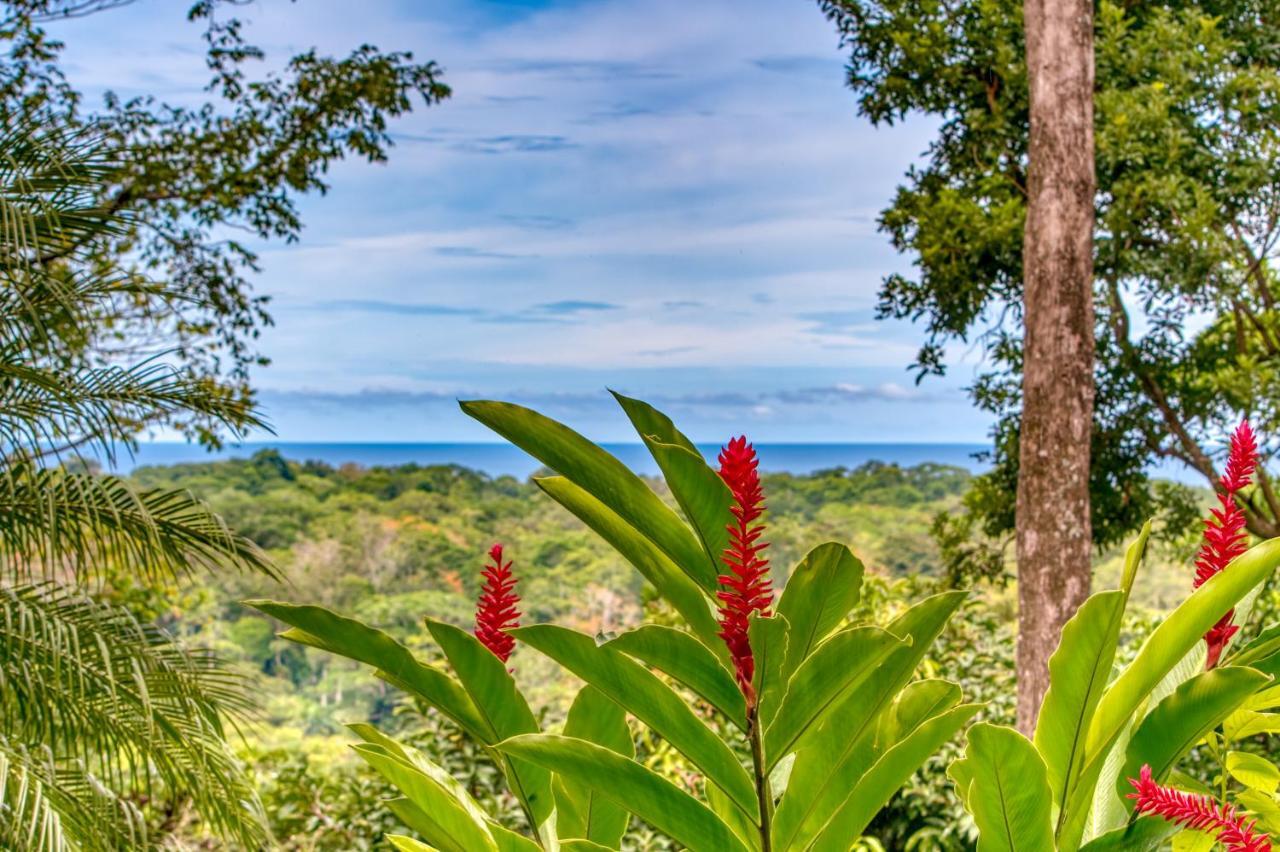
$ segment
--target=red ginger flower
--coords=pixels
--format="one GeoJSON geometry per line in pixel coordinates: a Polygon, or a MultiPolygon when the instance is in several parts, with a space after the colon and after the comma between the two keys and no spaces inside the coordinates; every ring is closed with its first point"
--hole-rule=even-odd
{"type": "Polygon", "coordinates": [[[1153,780],[1150,766],[1143,764],[1138,779],[1128,779],[1135,791],[1126,797],[1135,801],[1135,813],[1140,814],[1154,814],[1183,827],[1205,831],[1215,834],[1218,841],[1225,846],[1227,852],[1271,852],[1272,844],[1268,835],[1255,830],[1256,821],[1237,814],[1232,805],[1220,805],[1207,796],[1194,795],[1158,784],[1153,780]]]}
{"type": "MultiPolygon", "coordinates": [[[[1232,560],[1246,551],[1248,546],[1244,514],[1235,501],[1238,492],[1249,485],[1258,460],[1256,439],[1247,421],[1243,421],[1232,436],[1229,456],[1218,490],[1219,507],[1212,509],[1210,518],[1206,519],[1203,543],[1196,561],[1196,572],[1194,587],[1198,588],[1211,577],[1225,569],[1232,560]]],[[[1216,666],[1227,643],[1238,630],[1231,622],[1235,612],[1232,608],[1204,636],[1208,648],[1205,668],[1210,669],[1216,666]]]]}
{"type": "Polygon", "coordinates": [[[516,607],[521,599],[513,592],[517,581],[511,571],[512,561],[503,562],[503,545],[494,543],[488,554],[493,563],[483,569],[485,583],[477,604],[475,634],[479,641],[504,663],[509,659],[515,644],[515,639],[508,634],[508,630],[519,626],[518,619],[520,615],[516,607]]]}
{"type": "Polygon", "coordinates": [[[749,618],[754,611],[768,616],[774,595],[768,573],[768,561],[759,555],[768,545],[759,540],[766,526],[758,521],[764,510],[763,495],[758,473],[758,460],[754,449],[743,436],[731,440],[719,455],[720,475],[734,496],[734,505],[730,508],[735,522],[726,525],[731,539],[721,558],[727,570],[718,579],[723,588],[716,594],[720,601],[720,637],[725,641],[734,663],[736,680],[747,699],[749,708],[754,708],[756,699],[753,687],[754,659],[748,636],[749,618]]]}

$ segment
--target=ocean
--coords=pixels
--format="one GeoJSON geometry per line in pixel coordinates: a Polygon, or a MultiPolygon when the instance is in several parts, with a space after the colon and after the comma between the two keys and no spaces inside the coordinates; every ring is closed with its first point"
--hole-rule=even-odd
{"type": "MultiPolygon", "coordinates": [[[[211,454],[196,445],[176,442],[144,443],[133,457],[121,453],[115,469],[124,473],[138,466],[179,464],[230,458],[248,458],[261,449],[276,449],[287,459],[299,461],[316,460],[335,466],[350,463],[366,466],[390,466],[411,463],[422,465],[455,464],[482,471],[492,476],[510,475],[523,479],[537,471],[541,464],[513,445],[497,443],[324,443],[246,442],[211,454]]],[[[837,467],[853,468],[871,461],[910,466],[930,462],[962,467],[978,473],[987,467],[974,457],[987,447],[979,444],[808,444],[764,443],[756,445],[763,471],[801,474],[837,467]]],[[[632,469],[643,474],[657,474],[657,468],[644,446],[637,443],[604,443],[604,447],[632,469]]],[[[719,450],[719,445],[699,445],[699,449],[712,461],[719,450]]]]}

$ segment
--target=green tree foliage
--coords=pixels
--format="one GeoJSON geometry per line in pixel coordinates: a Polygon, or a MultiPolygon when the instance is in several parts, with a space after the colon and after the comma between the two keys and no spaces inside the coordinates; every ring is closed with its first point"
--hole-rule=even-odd
{"type": "Polygon", "coordinates": [[[93,139],[22,123],[5,126],[0,147],[0,625],[0,846],[35,850],[141,848],[147,846],[144,799],[190,802],[211,830],[252,846],[263,841],[264,821],[248,776],[227,745],[229,725],[243,718],[249,705],[241,683],[208,654],[189,651],[162,631],[96,595],[115,572],[148,581],[178,578],[196,569],[228,567],[270,574],[266,558],[254,544],[234,534],[204,504],[182,491],[136,488],[121,478],[86,472],[85,457],[111,457],[137,420],[192,413],[229,427],[257,420],[244,403],[163,362],[69,367],[63,354],[91,333],[92,323],[117,300],[173,296],[162,287],[94,268],[84,247],[127,227],[117,214],[101,209],[97,192],[119,174],[93,139]]]}
{"type": "MultiPolygon", "coordinates": [[[[1270,7],[1252,2],[1185,2],[1129,4],[1101,2],[1096,15],[1097,90],[1095,95],[1098,193],[1095,243],[1097,394],[1091,484],[1094,539],[1100,546],[1115,543],[1155,512],[1161,497],[1186,498],[1182,492],[1157,493],[1147,471],[1152,461],[1176,460],[1215,480],[1214,454],[1223,436],[1246,413],[1263,433],[1275,435],[1280,318],[1275,309],[1274,260],[1280,233],[1280,34],[1260,24],[1270,7]]],[[[916,0],[821,0],[850,54],[849,79],[862,114],[882,125],[924,113],[939,124],[923,163],[911,169],[879,221],[881,228],[915,266],[913,274],[890,274],[880,292],[879,314],[921,322],[927,336],[914,364],[920,377],[944,371],[947,344],[977,341],[989,366],[971,387],[975,403],[998,417],[994,435],[994,469],[968,500],[985,534],[998,538],[1012,529],[1020,411],[1022,228],[1025,214],[1028,112],[1020,2],[1012,0],[953,5],[916,0]]],[[[1266,478],[1249,513],[1250,529],[1266,538],[1276,535],[1277,501],[1266,478]]]]}
{"type": "MultiPolygon", "coordinates": [[[[449,95],[436,64],[416,61],[409,52],[385,52],[366,44],[339,58],[309,50],[290,58],[278,72],[254,73],[267,56],[246,37],[244,22],[235,16],[236,0],[195,0],[186,14],[204,42],[209,100],[197,105],[171,104],[151,95],[122,99],[110,93],[102,105],[89,105],[68,80],[61,64],[62,44],[52,35],[60,18],[109,13],[132,0],[9,0],[0,4],[0,115],[10,120],[35,120],[67,128],[92,128],[119,167],[110,180],[93,189],[96,203],[118,217],[114,230],[75,234],[65,245],[49,247],[50,256],[115,277],[162,280],[168,285],[101,306],[104,320],[81,340],[67,341],[69,360],[91,360],[105,351],[147,353],[163,349],[189,373],[243,399],[249,397],[249,368],[261,362],[254,340],[270,320],[266,298],[253,294],[250,277],[259,267],[253,241],[298,239],[303,225],[298,208],[299,197],[327,190],[326,171],[345,157],[384,162],[391,144],[388,122],[410,110],[415,101],[433,105],[449,95]],[[228,227],[249,237],[227,239],[228,227]]],[[[202,411],[149,412],[209,442],[217,442],[221,424],[202,411]]]]}

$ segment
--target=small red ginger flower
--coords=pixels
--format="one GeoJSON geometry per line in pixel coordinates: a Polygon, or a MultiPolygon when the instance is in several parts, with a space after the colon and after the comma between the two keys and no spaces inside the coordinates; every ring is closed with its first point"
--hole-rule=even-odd
{"type": "Polygon", "coordinates": [[[720,475],[735,498],[732,508],[733,522],[727,525],[730,541],[721,558],[727,570],[718,578],[722,588],[716,593],[720,601],[720,637],[725,641],[734,663],[736,679],[747,700],[749,710],[754,710],[756,697],[752,684],[754,673],[754,659],[748,636],[749,620],[753,611],[768,616],[773,599],[768,563],[760,554],[768,545],[759,540],[766,526],[758,521],[764,510],[763,495],[758,472],[758,460],[753,446],[743,436],[731,440],[719,453],[720,475]]]}
{"type": "Polygon", "coordinates": [[[485,582],[478,600],[474,633],[481,643],[503,662],[508,661],[516,641],[507,631],[519,626],[520,612],[515,608],[521,599],[513,592],[517,581],[511,571],[512,561],[503,562],[503,546],[495,543],[487,554],[493,563],[486,566],[483,571],[485,582]]]}
{"type": "Polygon", "coordinates": [[[1256,822],[1237,814],[1232,805],[1220,805],[1209,797],[1192,794],[1155,783],[1149,765],[1143,764],[1138,779],[1128,779],[1135,791],[1126,797],[1135,801],[1135,813],[1140,814],[1153,814],[1180,826],[1213,833],[1228,852],[1271,852],[1272,844],[1268,835],[1255,830],[1256,822]]]}
{"type": "MultiPolygon", "coordinates": [[[[1205,522],[1203,543],[1197,558],[1194,588],[1198,588],[1211,577],[1225,569],[1233,559],[1245,552],[1248,546],[1244,514],[1237,504],[1235,496],[1249,484],[1259,461],[1255,436],[1248,422],[1244,420],[1232,435],[1229,457],[1218,488],[1219,507],[1212,509],[1210,517],[1205,522]]],[[[1204,636],[1207,646],[1206,670],[1216,666],[1227,643],[1239,628],[1231,623],[1234,613],[1232,608],[1204,636]]]]}

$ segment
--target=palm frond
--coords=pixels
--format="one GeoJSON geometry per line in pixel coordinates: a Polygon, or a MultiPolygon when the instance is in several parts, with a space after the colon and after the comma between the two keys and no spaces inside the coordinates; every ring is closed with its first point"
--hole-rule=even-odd
{"type": "Polygon", "coordinates": [[[138,489],[121,477],[79,473],[21,463],[0,472],[0,565],[6,565],[11,574],[25,579],[63,577],[69,569],[81,583],[91,581],[102,567],[112,564],[129,566],[141,575],[154,579],[183,575],[202,568],[210,571],[230,567],[279,577],[268,558],[253,542],[232,532],[205,503],[184,490],[138,489]]]}
{"type": "Polygon", "coordinates": [[[189,797],[210,828],[254,848],[263,841],[264,823],[249,777],[226,744],[226,725],[241,723],[252,706],[241,677],[224,669],[212,654],[187,650],[154,626],[140,624],[125,610],[99,603],[54,584],[0,589],[0,743],[23,743],[23,748],[9,747],[7,756],[15,782],[40,785],[41,797],[20,811],[0,811],[0,834],[56,824],[83,846],[85,839],[77,828],[92,818],[87,836],[111,843],[139,828],[125,803],[127,794],[154,794],[154,787],[189,797]],[[47,755],[43,763],[32,755],[47,755]]]}

